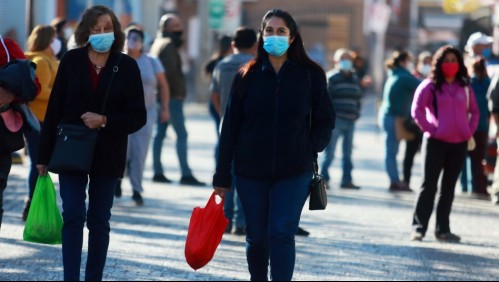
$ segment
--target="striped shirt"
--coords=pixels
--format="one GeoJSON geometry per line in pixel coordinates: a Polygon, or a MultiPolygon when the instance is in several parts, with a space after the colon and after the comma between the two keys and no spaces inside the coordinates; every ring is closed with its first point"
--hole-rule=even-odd
{"type": "Polygon", "coordinates": [[[345,74],[344,72],[336,70],[332,70],[327,73],[328,86],[327,89],[332,101],[337,117],[349,120],[354,120],[358,119],[360,115],[362,92],[359,80],[355,73],[345,74]]]}

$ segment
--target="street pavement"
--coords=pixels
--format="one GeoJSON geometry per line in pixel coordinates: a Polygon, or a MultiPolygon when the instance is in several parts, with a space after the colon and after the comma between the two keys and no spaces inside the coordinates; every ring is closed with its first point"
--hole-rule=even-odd
{"type": "MultiPolygon", "coordinates": [[[[365,99],[363,115],[357,126],[354,144],[354,182],[363,188],[358,191],[345,191],[338,188],[341,175],[340,160],[336,160],[331,170],[333,178],[328,196],[329,203],[326,211],[309,211],[305,204],[300,226],[311,232],[310,237],[296,237],[297,254],[294,280],[499,280],[499,206],[493,206],[487,201],[474,199],[457,187],[457,194],[451,218],[452,231],[463,237],[460,244],[437,243],[433,235],[435,221],[433,215],[427,236],[423,242],[410,242],[412,208],[416,193],[389,193],[388,178],[384,170],[384,149],[382,132],[376,127],[374,99],[371,95],[365,99]]],[[[144,206],[138,207],[133,204],[128,178],[123,183],[123,197],[115,200],[111,225],[111,238],[104,280],[248,280],[244,236],[225,235],[212,261],[202,269],[194,272],[185,261],[184,248],[190,215],[194,206],[204,206],[212,191],[211,186],[195,187],[179,185],[180,173],[174,147],[175,134],[170,127],[163,155],[167,177],[177,181],[169,185],[152,183],[152,160],[149,153],[144,180],[144,206]]],[[[24,165],[14,165],[5,196],[4,222],[0,234],[0,280],[62,280],[61,247],[30,243],[22,241],[23,223],[20,216],[26,189],[25,185],[29,160],[25,159],[24,165]]],[[[214,168],[214,145],[216,141],[215,127],[204,105],[188,104],[186,109],[189,138],[189,161],[195,176],[202,181],[210,183],[214,168]]],[[[420,158],[418,154],[413,171],[412,189],[417,189],[421,181],[420,158]]],[[[86,229],[82,274],[83,279],[87,234],[86,229]]],[[[57,190],[57,175],[52,175],[57,190]]],[[[337,151],[341,158],[340,145],[337,151]]],[[[404,148],[402,144],[400,158],[404,148]]]]}

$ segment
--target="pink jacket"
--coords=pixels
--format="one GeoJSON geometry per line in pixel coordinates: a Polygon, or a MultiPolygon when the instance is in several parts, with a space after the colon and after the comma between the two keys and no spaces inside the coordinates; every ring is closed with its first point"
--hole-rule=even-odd
{"type": "Polygon", "coordinates": [[[479,110],[476,102],[474,93],[470,86],[466,86],[469,90],[469,108],[467,111],[466,90],[457,81],[451,84],[445,83],[442,85],[441,90],[437,91],[434,83],[430,80],[426,79],[417,87],[413,100],[411,112],[412,116],[426,136],[450,143],[458,143],[466,141],[472,137],[477,128],[479,120],[479,110]],[[435,96],[437,100],[437,116],[435,116],[434,102],[435,96]],[[468,111],[470,116],[468,117],[468,111]]]}

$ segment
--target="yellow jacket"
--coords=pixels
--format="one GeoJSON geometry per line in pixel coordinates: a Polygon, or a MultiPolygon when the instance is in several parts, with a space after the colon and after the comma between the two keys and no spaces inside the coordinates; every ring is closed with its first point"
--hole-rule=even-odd
{"type": "Polygon", "coordinates": [[[59,64],[58,60],[54,57],[48,52],[40,51],[34,52],[26,52],[25,55],[28,59],[32,60],[37,66],[36,69],[36,75],[40,83],[41,87],[40,94],[36,97],[34,101],[30,102],[28,105],[38,119],[39,121],[43,122],[46,112],[48,105],[48,103],[57,71],[59,64]]]}

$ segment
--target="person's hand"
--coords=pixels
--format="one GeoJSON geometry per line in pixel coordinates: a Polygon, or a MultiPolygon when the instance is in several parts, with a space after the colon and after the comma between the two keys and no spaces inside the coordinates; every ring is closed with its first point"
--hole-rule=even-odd
{"type": "Polygon", "coordinates": [[[11,103],[15,98],[14,94],[5,88],[1,86],[0,87],[0,108],[11,103]]]}
{"type": "Polygon", "coordinates": [[[218,187],[214,187],[214,193],[223,199],[225,195],[227,189],[226,188],[218,187]]]}
{"type": "Polygon", "coordinates": [[[81,118],[86,126],[91,129],[93,129],[100,128],[104,123],[105,125],[105,117],[102,115],[90,112],[87,112],[81,116],[81,118]]]}
{"type": "Polygon", "coordinates": [[[44,176],[48,174],[48,169],[46,165],[37,164],[39,165],[36,166],[40,176],[44,176]]]}
{"type": "Polygon", "coordinates": [[[161,123],[165,123],[165,122],[169,121],[170,117],[170,113],[169,109],[162,109],[160,112],[160,119],[161,123]]]}
{"type": "Polygon", "coordinates": [[[361,81],[361,86],[364,88],[366,88],[372,85],[373,81],[371,77],[368,75],[366,75],[361,81]]]}

